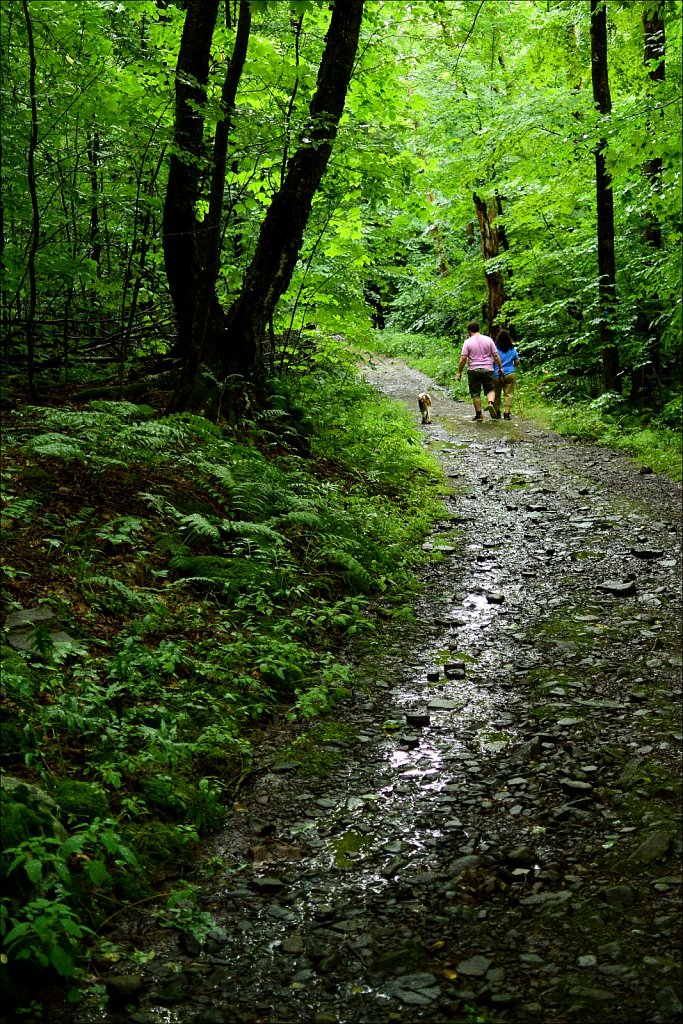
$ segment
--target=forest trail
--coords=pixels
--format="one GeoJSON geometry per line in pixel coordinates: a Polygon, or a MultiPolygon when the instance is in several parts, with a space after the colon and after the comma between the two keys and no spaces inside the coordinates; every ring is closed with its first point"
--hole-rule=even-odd
{"type": "Polygon", "coordinates": [[[149,1024],[385,1024],[389,1022],[537,1024],[657,1024],[681,1019],[680,960],[680,633],[681,487],[609,451],[564,439],[519,420],[471,422],[471,409],[401,362],[371,357],[365,375],[382,392],[407,403],[419,420],[416,397],[425,387],[433,394],[433,424],[420,427],[424,442],[437,454],[449,482],[448,513],[428,541],[442,555],[425,568],[415,622],[389,621],[363,652],[356,695],[337,714],[338,729],[313,727],[314,748],[286,727],[266,735],[226,830],[209,847],[192,881],[215,925],[198,933],[196,914],[179,937],[140,908],[116,937],[123,947],[149,955],[144,965],[120,962],[104,977],[111,999],[107,1012],[90,1004],[56,1013],[56,1021],[149,1024]]]}

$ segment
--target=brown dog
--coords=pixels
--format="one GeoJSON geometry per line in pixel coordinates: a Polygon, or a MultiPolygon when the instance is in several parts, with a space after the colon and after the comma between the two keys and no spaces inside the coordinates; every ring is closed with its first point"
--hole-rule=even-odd
{"type": "Polygon", "coordinates": [[[430,411],[432,406],[432,402],[429,394],[425,392],[418,394],[418,404],[421,414],[423,424],[427,423],[431,423],[430,411]]]}

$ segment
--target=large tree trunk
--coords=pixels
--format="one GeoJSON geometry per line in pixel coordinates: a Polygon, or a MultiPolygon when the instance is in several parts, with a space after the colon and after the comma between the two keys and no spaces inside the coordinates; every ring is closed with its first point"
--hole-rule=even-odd
{"type": "MultiPolygon", "coordinates": [[[[619,352],[615,343],[612,325],[616,304],[615,238],[614,233],[614,206],[611,178],[607,170],[605,158],[607,143],[604,137],[599,140],[595,150],[595,160],[599,293],[600,317],[600,341],[602,353],[603,391],[621,391],[619,352]]],[[[611,100],[609,84],[607,56],[607,31],[606,8],[604,0],[591,0],[591,60],[593,97],[596,107],[603,116],[611,114],[611,100]]]]}
{"type": "MultiPolygon", "coordinates": [[[[661,314],[661,301],[656,293],[638,303],[638,332],[644,338],[643,347],[644,363],[633,370],[631,378],[631,399],[635,401],[652,397],[661,378],[661,357],[658,321],[661,314]]],[[[653,6],[644,8],[642,16],[644,44],[644,63],[651,66],[648,73],[653,84],[665,81],[665,27],[663,18],[664,0],[659,0],[653,6]]],[[[660,250],[662,246],[662,235],[660,221],[649,202],[645,211],[642,242],[649,249],[660,250]]],[[[661,157],[655,157],[643,164],[643,171],[649,186],[651,197],[661,192],[663,164],[661,157]]]]}
{"type": "Polygon", "coordinates": [[[273,198],[262,225],[253,259],[245,275],[241,292],[228,314],[224,348],[220,367],[222,375],[239,374],[260,385],[265,379],[264,352],[265,329],[278,301],[289,285],[296,265],[314,196],[327,166],[343,110],[356,55],[363,12],[363,0],[344,2],[338,1],[334,5],[318,75],[316,92],[310,105],[308,134],[289,164],[282,186],[273,198]]]}
{"type": "Polygon", "coordinates": [[[199,298],[205,291],[196,208],[204,162],[204,121],[202,110],[206,100],[211,44],[220,0],[188,0],[176,71],[176,82],[174,150],[171,155],[163,216],[163,244],[166,274],[176,315],[177,336],[176,349],[183,360],[183,385],[191,368],[199,365],[208,308],[200,305],[199,298]]]}
{"type": "MultiPolygon", "coordinates": [[[[497,258],[500,254],[501,247],[506,252],[509,246],[503,225],[496,224],[496,216],[502,214],[502,202],[498,195],[487,204],[474,192],[473,198],[480,230],[481,245],[484,262],[497,258]]],[[[484,268],[487,287],[487,330],[494,337],[496,319],[505,301],[505,278],[500,270],[493,270],[484,268]]]]}
{"type": "MultiPolygon", "coordinates": [[[[181,249],[177,255],[189,265],[175,306],[178,319],[178,350],[183,361],[180,380],[169,402],[168,411],[178,411],[186,407],[205,353],[215,362],[224,330],[224,312],[217,298],[215,288],[219,269],[221,225],[229,134],[231,129],[238,87],[246,57],[251,24],[250,0],[240,0],[239,15],[232,58],[228,64],[222,90],[223,117],[216,125],[209,196],[209,208],[202,223],[198,224],[195,213],[199,187],[199,168],[195,165],[195,173],[188,179],[187,206],[191,202],[191,222],[189,208],[183,212],[192,233],[192,245],[181,249]]],[[[176,116],[176,141],[179,142],[179,118],[191,120],[194,112],[186,109],[189,96],[178,99],[178,91],[187,89],[180,72],[187,62],[201,73],[204,85],[207,81],[210,45],[216,18],[217,4],[211,0],[211,11],[207,13],[201,0],[191,0],[186,17],[178,64],[176,116]]],[[[190,134],[186,135],[190,157],[200,155],[203,147],[203,120],[195,112],[190,134]]],[[[183,208],[184,179],[181,173],[174,181],[183,208]]],[[[176,210],[172,209],[169,223],[171,227],[176,210]]]]}

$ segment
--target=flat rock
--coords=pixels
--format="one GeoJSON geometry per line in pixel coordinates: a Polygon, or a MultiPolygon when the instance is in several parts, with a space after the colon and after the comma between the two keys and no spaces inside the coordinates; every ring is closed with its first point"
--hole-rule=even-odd
{"type": "Polygon", "coordinates": [[[457,966],[458,973],[466,976],[477,977],[484,977],[491,966],[492,962],[490,959],[482,955],[477,955],[460,962],[457,966]]]}
{"type": "Polygon", "coordinates": [[[634,546],[630,548],[630,553],[635,557],[646,560],[658,559],[663,557],[664,553],[663,549],[658,549],[654,548],[634,546]]]}
{"type": "Polygon", "coordinates": [[[597,585],[598,589],[616,596],[627,596],[635,594],[637,591],[636,583],[632,580],[621,581],[608,579],[597,585]]]}
{"type": "Polygon", "coordinates": [[[656,860],[664,859],[667,855],[671,846],[671,838],[669,834],[662,831],[656,831],[649,836],[633,853],[632,858],[643,863],[649,863],[656,860]]]}
{"type": "Polygon", "coordinates": [[[457,702],[443,698],[434,698],[428,703],[427,707],[431,710],[453,710],[458,707],[457,702]]]}

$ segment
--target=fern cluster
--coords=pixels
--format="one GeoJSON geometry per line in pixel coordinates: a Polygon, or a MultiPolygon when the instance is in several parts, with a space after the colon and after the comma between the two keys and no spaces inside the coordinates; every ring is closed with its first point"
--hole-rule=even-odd
{"type": "MultiPolygon", "coordinates": [[[[237,432],[194,415],[159,417],[128,402],[93,402],[86,409],[26,408],[13,415],[4,439],[2,514],[10,540],[1,569],[10,606],[46,602],[75,642],[65,646],[51,642],[50,632],[22,655],[4,649],[3,709],[9,709],[2,733],[5,765],[48,785],[66,780],[86,785],[97,800],[64,802],[65,824],[86,836],[92,869],[78,914],[83,927],[96,927],[108,912],[111,888],[139,897],[146,878],[115,853],[125,848],[151,871],[166,858],[182,859],[199,836],[220,822],[232,788],[249,768],[252,726],[280,713],[309,717],[329,709],[353,684],[353,672],[340,653],[346,635],[371,627],[371,600],[405,600],[425,531],[442,510],[437,487],[427,493],[422,482],[432,471],[405,418],[376,399],[347,364],[319,360],[308,375],[282,386],[277,408],[237,432]],[[107,822],[91,819],[95,805],[106,808],[107,822]]],[[[76,889],[69,888],[62,914],[73,913],[76,889]]],[[[19,922],[18,896],[10,894],[10,915],[19,922]]]]}

